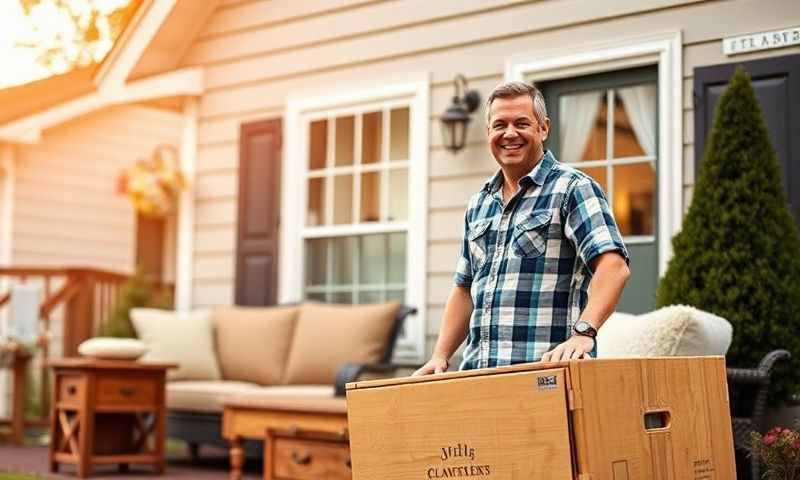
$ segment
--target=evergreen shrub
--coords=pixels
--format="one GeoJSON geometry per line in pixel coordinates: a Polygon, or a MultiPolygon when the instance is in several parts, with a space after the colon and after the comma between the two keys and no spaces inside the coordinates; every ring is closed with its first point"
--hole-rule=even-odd
{"type": "Polygon", "coordinates": [[[673,256],[657,291],[657,305],[686,304],[711,312],[729,320],[733,326],[733,340],[727,355],[728,366],[755,367],[767,352],[783,347],[793,353],[790,361],[778,362],[772,376],[770,404],[785,402],[791,395],[800,391],[800,238],[796,224],[787,207],[781,170],[748,75],[739,67],[719,101],[714,122],[689,209],[684,219],[682,229],[673,239],[673,256]]]}

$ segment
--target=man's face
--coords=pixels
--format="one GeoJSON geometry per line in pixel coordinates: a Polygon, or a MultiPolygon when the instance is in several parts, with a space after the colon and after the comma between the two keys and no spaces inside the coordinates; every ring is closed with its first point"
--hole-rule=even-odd
{"type": "Polygon", "coordinates": [[[502,168],[510,168],[514,170],[524,170],[519,174],[524,174],[534,167],[543,154],[543,143],[547,137],[549,130],[549,119],[545,119],[544,123],[539,123],[534,113],[533,101],[527,94],[512,98],[497,98],[492,102],[490,110],[490,119],[488,127],[488,143],[494,157],[502,168]]]}

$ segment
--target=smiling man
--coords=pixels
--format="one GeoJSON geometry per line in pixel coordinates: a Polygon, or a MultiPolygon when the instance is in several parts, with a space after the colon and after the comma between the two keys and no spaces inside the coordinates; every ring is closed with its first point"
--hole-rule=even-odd
{"type": "Polygon", "coordinates": [[[470,200],[465,216],[464,235],[453,288],[446,303],[438,339],[431,358],[415,375],[446,372],[450,357],[467,337],[461,369],[483,368],[537,361],[559,361],[594,356],[596,332],[614,309],[629,275],[627,252],[605,196],[597,182],[584,173],[560,163],[543,146],[550,128],[543,96],[535,87],[523,82],[509,82],[497,86],[487,100],[488,145],[500,169],[470,200]]]}

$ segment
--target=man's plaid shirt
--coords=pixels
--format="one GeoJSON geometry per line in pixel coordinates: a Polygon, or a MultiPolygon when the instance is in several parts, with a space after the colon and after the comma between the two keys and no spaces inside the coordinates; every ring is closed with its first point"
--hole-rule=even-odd
{"type": "Polygon", "coordinates": [[[454,280],[457,286],[469,287],[474,307],[461,369],[481,368],[537,361],[548,351],[566,340],[587,303],[588,288],[592,273],[588,265],[598,255],[611,251],[619,252],[628,262],[628,254],[606,199],[599,185],[588,175],[558,162],[547,150],[542,159],[532,171],[519,181],[520,189],[504,208],[502,197],[503,176],[501,170],[471,199],[465,215],[464,238],[454,280]]]}

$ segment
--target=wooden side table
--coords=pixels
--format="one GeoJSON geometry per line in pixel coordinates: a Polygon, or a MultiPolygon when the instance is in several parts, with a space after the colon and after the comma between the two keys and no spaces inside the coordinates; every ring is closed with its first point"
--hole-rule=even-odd
{"type": "Polygon", "coordinates": [[[0,354],[0,369],[8,368],[12,370],[13,374],[13,392],[10,423],[11,425],[11,438],[13,443],[19,445],[23,444],[24,439],[25,425],[24,411],[26,392],[26,373],[27,367],[31,359],[31,355],[26,350],[18,350],[13,352],[8,352],[0,354]]]}
{"type": "Polygon", "coordinates": [[[117,464],[121,471],[126,471],[131,463],[152,464],[157,474],[164,472],[165,406],[165,371],[176,366],[171,364],[155,364],[86,358],[66,358],[47,361],[55,373],[54,394],[50,431],[50,472],[57,472],[60,463],[76,464],[78,476],[82,478],[90,474],[92,465],[117,464]]]}

